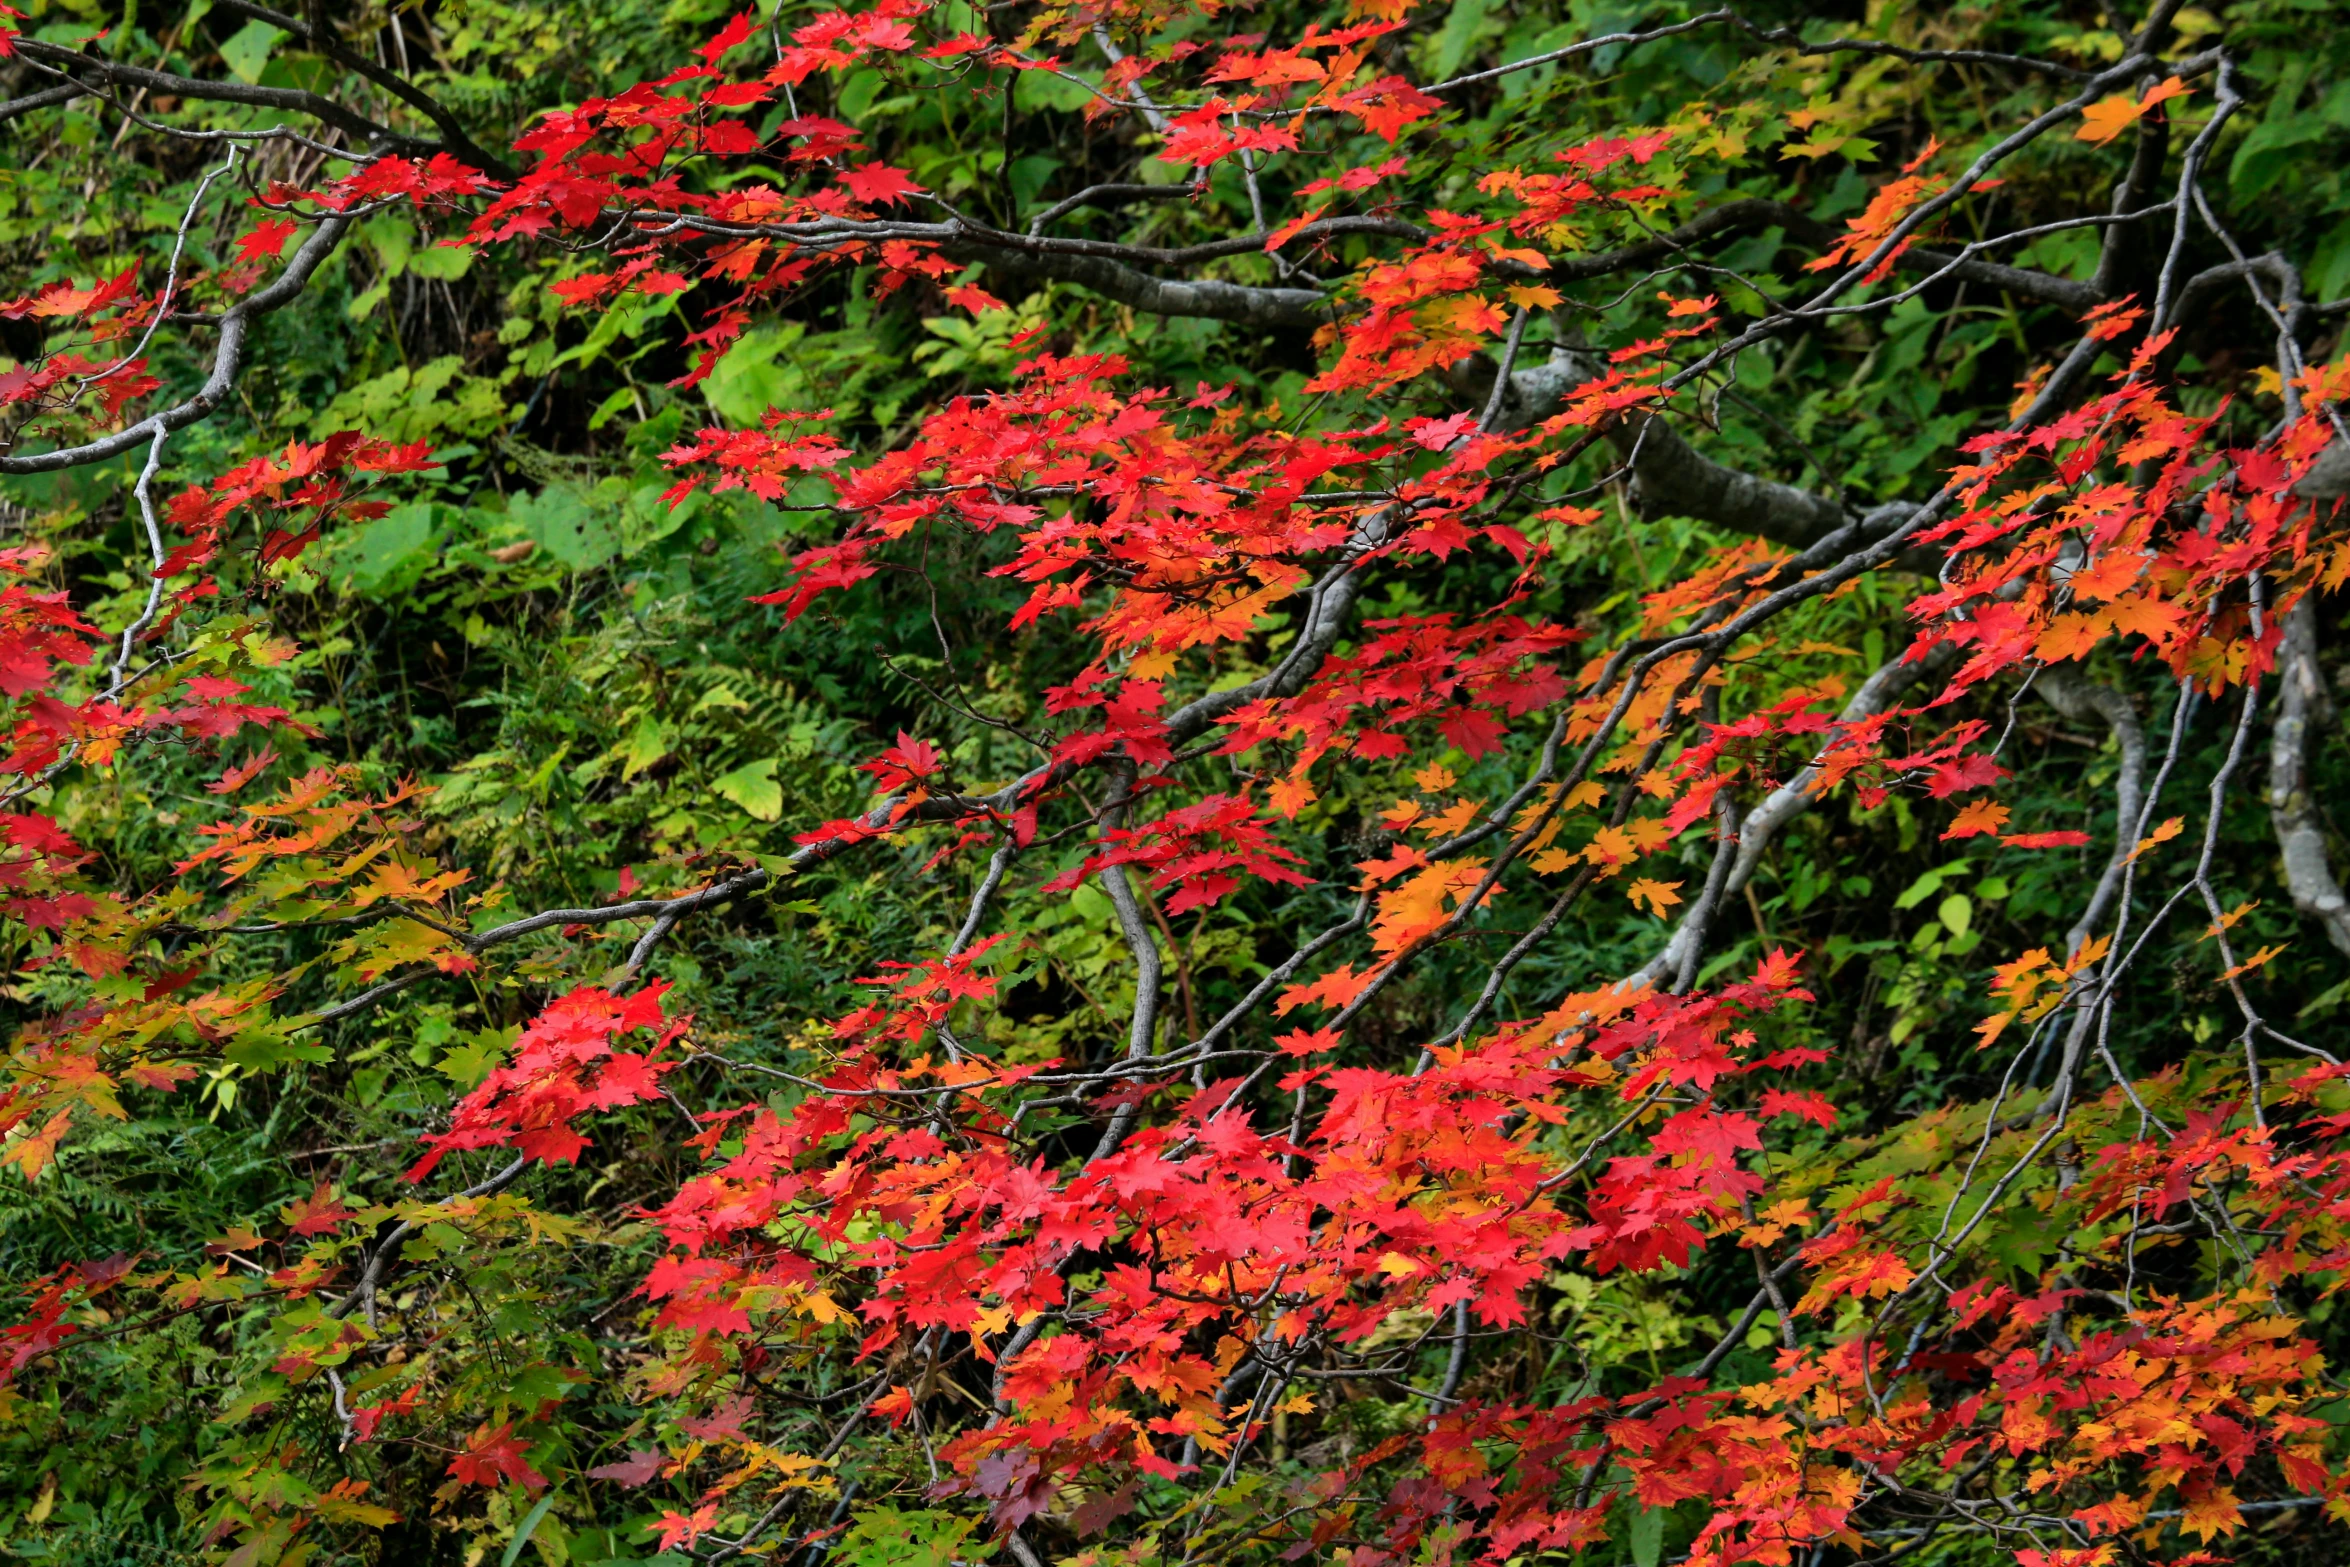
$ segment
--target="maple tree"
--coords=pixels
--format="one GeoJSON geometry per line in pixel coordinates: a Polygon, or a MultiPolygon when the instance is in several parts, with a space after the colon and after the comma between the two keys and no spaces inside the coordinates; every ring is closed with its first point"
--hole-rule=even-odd
{"type": "Polygon", "coordinates": [[[2335,1045],[2350,925],[2322,801],[2342,768],[2325,651],[2350,571],[2346,228],[2315,240],[2272,210],[2307,77],[2278,66],[2281,10],[1967,13],[1423,6],[830,4],[596,16],[553,4],[275,9],[227,0],[167,12],[0,8],[6,121],[32,145],[0,335],[0,467],[20,539],[0,552],[1,852],[13,1032],[0,1089],[0,1426],[10,1551],[56,1558],[308,1561],[1247,1562],[2111,1563],[2323,1558],[2350,1517],[2334,1292],[2350,1261],[2350,1066],[2335,1045]]]}

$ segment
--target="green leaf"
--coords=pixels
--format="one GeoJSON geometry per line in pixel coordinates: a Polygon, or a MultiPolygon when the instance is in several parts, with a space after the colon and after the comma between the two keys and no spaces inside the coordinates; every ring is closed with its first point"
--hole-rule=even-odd
{"type": "Polygon", "coordinates": [[[1094,100],[1095,93],[1082,83],[1046,71],[1022,71],[1014,90],[1015,108],[1023,113],[1050,110],[1078,113],[1094,100]]]}
{"type": "Polygon", "coordinates": [[[669,749],[662,726],[654,715],[650,711],[641,717],[627,744],[623,757],[623,778],[627,779],[653,765],[667,755],[669,749]]]}
{"type": "Polygon", "coordinates": [[[551,1508],[556,1498],[556,1491],[550,1487],[536,1504],[525,1516],[503,1554],[500,1567],[514,1567],[522,1550],[551,1508]]]}
{"type": "Polygon", "coordinates": [[[2306,111],[2263,122],[2251,131],[2237,149],[2230,165],[2230,186],[2239,197],[2255,196],[2267,190],[2289,171],[2305,166],[2306,156],[2295,151],[2326,136],[2331,128],[2320,114],[2306,111]]]}
{"type": "Polygon", "coordinates": [[[777,760],[770,756],[746,764],[714,779],[711,787],[720,795],[757,820],[771,822],[779,819],[782,811],[781,787],[775,778],[777,760]]]}
{"type": "Polygon", "coordinates": [[[220,45],[220,55],[232,74],[248,84],[257,84],[278,44],[290,35],[283,30],[260,20],[252,20],[220,45]]]}
{"type": "Polygon", "coordinates": [[[472,247],[435,245],[412,252],[407,262],[407,272],[417,277],[445,281],[452,281],[465,276],[475,256],[472,247]]]}
{"type": "Polygon", "coordinates": [[[1937,917],[1944,926],[1958,936],[1965,936],[1972,925],[1973,904],[1965,894],[1954,894],[1940,902],[1937,908],[1937,917]]]}
{"type": "Polygon", "coordinates": [[[1642,1507],[1635,1513],[1630,1526],[1627,1540],[1635,1567],[1658,1567],[1662,1552],[1665,1509],[1642,1507]]]}
{"type": "Polygon", "coordinates": [[[434,508],[428,504],[413,503],[396,508],[357,532],[346,558],[354,585],[367,593],[382,587],[399,569],[430,546],[434,531],[434,508]]]}
{"type": "Polygon", "coordinates": [[[2307,274],[2310,288],[2318,300],[2332,302],[2350,293],[2350,219],[2346,219],[2329,232],[2313,255],[2307,274]]]}
{"type": "Polygon", "coordinates": [[[352,299],[345,308],[346,315],[354,321],[366,319],[388,296],[389,289],[388,282],[380,282],[352,299]]]}
{"type": "Polygon", "coordinates": [[[552,484],[535,496],[516,496],[509,504],[508,513],[549,556],[572,571],[587,571],[603,565],[618,552],[618,537],[607,519],[592,509],[576,490],[552,484]]]}
{"type": "Polygon", "coordinates": [[[883,1506],[858,1513],[833,1554],[843,1567],[948,1567],[956,1561],[984,1561],[997,1549],[990,1541],[970,1539],[979,1521],[929,1509],[909,1511],[883,1506]]]}
{"type": "Polygon", "coordinates": [[[465,1041],[448,1049],[434,1065],[460,1090],[469,1090],[480,1082],[501,1063],[520,1033],[519,1024],[505,1028],[484,1030],[467,1035],[465,1041]]]}
{"type": "Polygon", "coordinates": [[[696,715],[713,708],[748,711],[752,705],[735,692],[724,686],[713,686],[697,701],[689,712],[689,716],[696,715]]]}
{"type": "Polygon", "coordinates": [[[711,406],[729,421],[742,426],[756,425],[770,408],[799,406],[807,381],[787,353],[804,333],[798,324],[788,323],[779,326],[752,328],[719,360],[702,389],[711,406]]]}
{"type": "Polygon", "coordinates": [[[1923,874],[1895,899],[1894,908],[1905,911],[1916,906],[1937,891],[1946,879],[1965,870],[1969,862],[1960,860],[1938,867],[1923,874]]]}
{"type": "Polygon", "coordinates": [[[313,1041],[298,1041],[273,1025],[239,1030],[223,1049],[223,1059],[230,1064],[251,1072],[259,1072],[298,1062],[316,1063],[333,1059],[333,1052],[327,1046],[313,1041]]]}
{"type": "Polygon", "coordinates": [[[1436,40],[1432,69],[1436,80],[1443,81],[1455,75],[1468,55],[1486,18],[1488,0],[1455,0],[1450,12],[1436,40]]]}

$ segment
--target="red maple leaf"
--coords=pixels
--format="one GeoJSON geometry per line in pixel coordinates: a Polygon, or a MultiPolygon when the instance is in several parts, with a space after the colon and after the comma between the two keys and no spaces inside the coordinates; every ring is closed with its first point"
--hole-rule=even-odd
{"type": "Polygon", "coordinates": [[[861,202],[870,205],[887,205],[924,190],[903,171],[885,164],[872,163],[840,175],[839,183],[861,202]]]}
{"type": "Polygon", "coordinates": [[[547,1480],[529,1466],[522,1443],[512,1435],[512,1422],[491,1427],[486,1424],[474,1431],[465,1449],[451,1460],[446,1472],[461,1484],[474,1484],[493,1489],[506,1480],[521,1484],[527,1492],[545,1488],[547,1480]]]}

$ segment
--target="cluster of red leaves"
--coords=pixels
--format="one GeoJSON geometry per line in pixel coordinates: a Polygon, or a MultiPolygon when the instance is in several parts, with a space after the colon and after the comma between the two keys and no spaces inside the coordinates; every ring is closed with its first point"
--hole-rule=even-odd
{"type": "MultiPolygon", "coordinates": [[[[1444,1049],[1423,1073],[1301,1063],[1279,1086],[1325,1092],[1329,1101],[1306,1136],[1259,1129],[1231,1080],[1187,1093],[1164,1120],[1138,1127],[1075,1170],[1009,1159],[991,1129],[1006,1125],[1007,1094],[1037,1069],[1006,1069],[963,1052],[886,1065],[880,1046],[914,1047],[961,1000],[985,1000],[994,986],[961,959],[905,972],[882,1000],[834,1026],[844,1048],[819,1086],[789,1111],[747,1105],[747,1125],[656,1217],[675,1249],[647,1281],[666,1326],[693,1335],[687,1361],[707,1361],[730,1339],[752,1352],[777,1321],[853,1298],[870,1356],[921,1334],[958,1333],[999,1372],[1012,1416],[944,1446],[962,1488],[991,1498],[1003,1522],[1084,1470],[1175,1475],[1187,1441],[1221,1454],[1238,1433],[1224,1377],[1259,1334],[1272,1352],[1322,1334],[1352,1344],[1404,1313],[1465,1305],[1483,1324],[1522,1322],[1526,1291],[1549,1262],[1587,1254],[1595,1267],[1653,1268],[1679,1259],[1731,1215],[1750,1180],[1727,1155],[1758,1144],[1756,1115],[1716,1104],[1716,1088],[1814,1057],[1807,1053],[1752,1056],[1748,1017],[1799,996],[1791,961],[1776,955],[1752,981],[1702,999],[1597,993],[1471,1048],[1444,1049]],[[1589,1090],[1639,1102],[1661,1083],[1694,1095],[1645,1156],[1612,1162],[1577,1206],[1536,1134],[1589,1090]],[[1072,1302],[1066,1278],[1102,1258],[1101,1284],[1072,1302]],[[1038,1336],[1015,1325],[1072,1306],[1067,1329],[1038,1336]],[[1274,1294],[1292,1305],[1261,1315],[1256,1304],[1274,1294]]],[[[901,1392],[879,1410],[902,1420],[913,1405],[901,1392]]],[[[1160,1086],[1144,1080],[1122,1096],[1128,1108],[1160,1086]]],[[[1787,1113],[1766,1094],[1761,1114],[1787,1113]]]]}
{"type": "Polygon", "coordinates": [[[421,1180],[451,1152],[490,1147],[513,1147],[526,1157],[549,1163],[572,1163],[589,1143],[572,1125],[581,1115],[639,1103],[660,1096],[660,1077],[680,1063],[654,1059],[681,1036],[691,1020],[664,1021],[660,999],[667,985],[653,984],[622,998],[594,988],[577,989],[546,1007],[520,1035],[508,1062],[492,1072],[453,1108],[448,1129],[425,1137],[429,1150],[408,1172],[409,1180],[421,1180]],[[655,1032],[653,1044],[641,1053],[614,1049],[615,1038],[639,1028],[655,1032]]]}
{"type": "Polygon", "coordinates": [[[1150,869],[1153,888],[1174,890],[1163,911],[1171,916],[1215,905],[1239,886],[1233,871],[1244,872],[1261,881],[1294,886],[1310,885],[1312,879],[1295,870],[1301,856],[1273,840],[1253,801],[1243,796],[1212,795],[1135,828],[1111,828],[1103,834],[1103,848],[1043,886],[1045,891],[1068,891],[1108,866],[1129,865],[1150,869]]]}
{"type": "Polygon", "coordinates": [[[47,350],[40,359],[0,372],[0,410],[36,420],[78,409],[86,399],[94,401],[100,422],[116,422],[129,402],[156,389],[161,383],[146,372],[146,360],[138,355],[105,362],[89,357],[82,350],[96,350],[138,333],[152,318],[160,302],[137,292],[138,266],[136,262],[115,276],[85,287],[60,281],[27,296],[0,303],[0,317],[15,321],[76,323],[77,345],[47,350]]]}
{"type": "Polygon", "coordinates": [[[2335,433],[2323,409],[2350,394],[2350,365],[2314,368],[2301,379],[2307,409],[2274,443],[2214,454],[2204,438],[2213,421],[2180,413],[2148,371],[2170,334],[2142,342],[2113,389],[2036,430],[1979,437],[1966,447],[1978,460],[1955,474],[1966,508],[1921,539],[1943,543],[1959,561],[1946,586],[1910,606],[1923,626],[1915,657],[1943,641],[1970,652],[1940,699],[1948,702],[1988,677],[2031,663],[2077,660],[2115,636],[2133,639],[2168,665],[2176,676],[2212,691],[2258,678],[2272,667],[2279,618],[2310,587],[2339,585],[2350,572],[2350,550],[2337,543],[2313,555],[2316,511],[2294,497],[2294,487],[2335,433]],[[2246,590],[2256,580],[2267,585],[2265,605],[2246,590]]]}
{"type": "MultiPolygon", "coordinates": [[[[360,498],[374,481],[438,468],[427,443],[395,444],[375,440],[355,431],[342,431],[314,445],[292,441],[280,456],[257,458],[218,477],[208,485],[189,488],[173,498],[168,507],[169,522],[184,536],[155,574],[163,579],[203,570],[217,559],[231,524],[241,512],[252,512],[268,522],[255,545],[255,563],[262,566],[298,557],[328,524],[372,521],[390,511],[389,502],[360,498]],[[354,489],[353,477],[372,476],[371,482],[354,489]]],[[[179,606],[216,590],[207,576],[177,594],[179,606]]]]}

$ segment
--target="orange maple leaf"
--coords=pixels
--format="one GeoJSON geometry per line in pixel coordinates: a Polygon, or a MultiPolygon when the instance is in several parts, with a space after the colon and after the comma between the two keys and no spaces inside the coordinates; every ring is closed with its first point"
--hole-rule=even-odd
{"type": "Polygon", "coordinates": [[[2077,140],[2101,145],[2112,140],[2155,106],[2171,98],[2183,95],[2189,90],[2178,76],[2172,76],[2150,90],[2144,100],[2133,100],[2126,94],[2115,94],[2083,110],[2083,126],[2074,134],[2077,140]]]}

